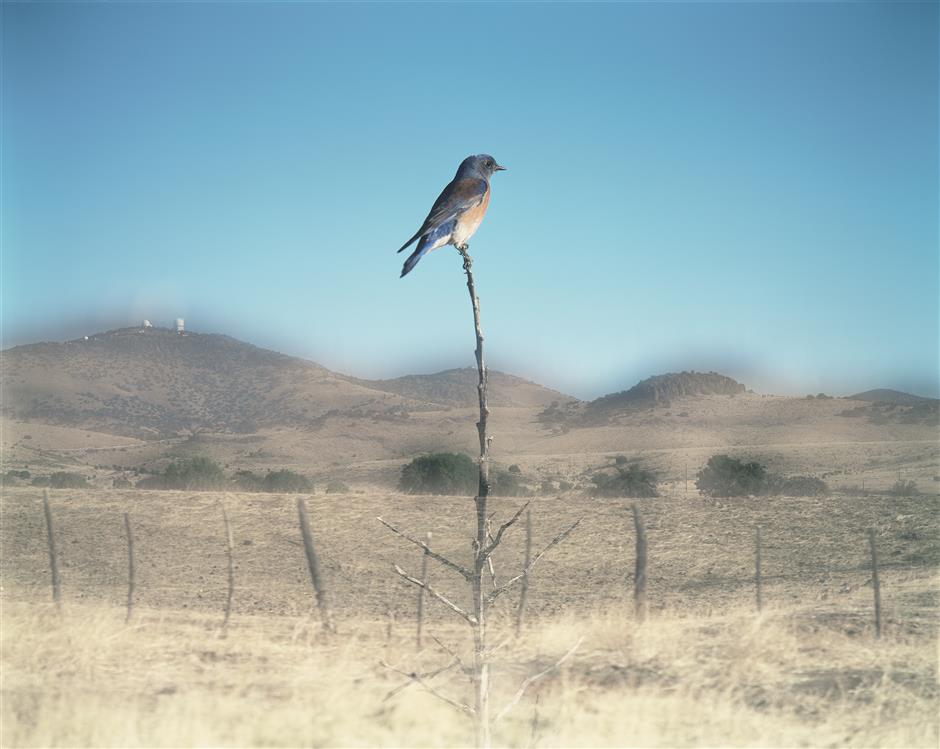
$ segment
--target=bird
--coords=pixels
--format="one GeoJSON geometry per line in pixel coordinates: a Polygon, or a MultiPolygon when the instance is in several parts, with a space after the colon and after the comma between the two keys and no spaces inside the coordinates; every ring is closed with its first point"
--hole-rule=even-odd
{"type": "Polygon", "coordinates": [[[401,253],[418,239],[417,247],[404,263],[400,277],[407,275],[427,252],[451,244],[459,250],[465,250],[469,239],[476,231],[481,223],[489,203],[490,195],[489,179],[495,172],[506,170],[489,154],[470,155],[462,161],[452,181],[443,189],[420,228],[397,252],[401,253]]]}

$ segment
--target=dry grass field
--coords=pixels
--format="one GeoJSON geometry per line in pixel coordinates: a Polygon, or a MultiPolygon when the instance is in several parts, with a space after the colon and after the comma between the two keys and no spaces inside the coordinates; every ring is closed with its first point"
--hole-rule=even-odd
{"type": "MultiPolygon", "coordinates": [[[[390,696],[406,679],[379,664],[426,673],[447,664],[451,657],[431,639],[418,652],[414,641],[415,592],[392,573],[393,562],[417,573],[421,555],[374,520],[378,514],[417,535],[433,529],[435,546],[462,562],[470,558],[471,500],[374,492],[312,496],[307,501],[340,632],[330,637],[321,628],[309,585],[292,496],[132,491],[50,491],[64,592],[61,617],[49,601],[49,571],[40,493],[34,488],[7,488],[2,504],[2,745],[8,746],[460,746],[474,740],[470,721],[413,684],[390,696]],[[228,635],[221,632],[227,570],[220,503],[226,503],[235,536],[235,607],[228,635]],[[132,516],[139,578],[134,618],[124,625],[126,582],[125,510],[132,516]]],[[[835,495],[824,498],[750,498],[709,501],[677,491],[660,499],[640,500],[648,526],[650,619],[641,624],[633,616],[631,593],[634,537],[629,500],[542,497],[532,500],[536,548],[579,516],[583,524],[533,570],[525,632],[512,637],[516,595],[505,596],[495,611],[493,692],[496,708],[507,702],[521,681],[554,662],[583,637],[574,655],[537,683],[494,729],[494,742],[509,746],[937,746],[938,736],[937,628],[940,533],[936,495],[902,497],[835,495]],[[881,562],[885,636],[875,639],[866,531],[875,527],[881,562]],[[752,585],[754,525],[763,526],[764,612],[756,615],[752,585]]],[[[440,606],[430,602],[426,630],[459,655],[468,657],[468,630],[440,606]]],[[[496,553],[496,576],[503,579],[521,564],[523,532],[516,532],[496,553]]],[[[432,680],[441,691],[465,700],[469,688],[454,670],[432,680]]],[[[432,581],[459,602],[464,601],[460,578],[432,567],[432,581]]],[[[491,508],[504,519],[520,500],[498,499],[491,508]]]]}
{"type": "MultiPolygon", "coordinates": [[[[0,745],[5,746],[467,746],[475,740],[471,721],[406,677],[457,665],[427,680],[442,693],[466,702],[471,689],[459,664],[470,662],[470,629],[436,601],[429,601],[422,649],[415,643],[416,590],[394,573],[394,563],[417,575],[422,552],[381,526],[378,515],[417,537],[433,530],[433,547],[462,565],[470,564],[475,517],[470,498],[402,495],[395,490],[403,465],[422,453],[447,450],[476,454],[474,372],[461,370],[382,381],[359,380],[227,338],[127,329],[64,344],[38,344],[4,352],[0,508],[0,658],[0,745]],[[293,495],[117,489],[194,455],[214,459],[230,481],[236,471],[297,470],[316,484],[306,501],[339,632],[324,631],[311,589],[293,495]],[[50,571],[40,482],[55,471],[79,472],[93,488],[49,491],[62,584],[61,612],[50,602],[50,571]],[[231,518],[234,538],[234,608],[227,632],[221,629],[229,579],[222,506],[231,518]],[[136,575],[133,618],[125,625],[127,581],[126,511],[134,528],[136,575]],[[325,493],[330,481],[342,481],[348,492],[325,493]]],[[[544,671],[579,642],[576,652],[536,682],[493,729],[496,746],[781,746],[937,747],[940,698],[937,670],[940,549],[940,467],[936,401],[900,403],[759,395],[730,380],[731,393],[675,390],[677,383],[708,384],[719,376],[686,373],[653,379],[669,398],[632,402],[637,389],[585,404],[531,382],[493,372],[489,426],[496,469],[512,466],[530,491],[536,550],[581,517],[575,533],[541,559],[531,575],[525,628],[514,636],[518,590],[497,599],[490,621],[493,714],[511,701],[520,683],[544,671]],[[714,454],[759,461],[775,474],[824,478],[829,496],[708,499],[695,489],[695,475],[714,454]],[[656,473],[661,497],[639,501],[649,534],[648,619],[639,622],[633,607],[635,535],[631,500],[591,498],[592,478],[622,456],[656,473]],[[874,529],[880,561],[884,636],[875,637],[868,529],[874,529]],[[763,611],[756,612],[754,579],[755,527],[762,527],[763,611]]],[[[522,567],[524,530],[516,527],[493,554],[498,583],[522,567]]],[[[431,582],[460,606],[469,603],[462,579],[432,563],[431,582]]],[[[525,499],[492,497],[489,508],[502,523],[525,499]]]]}

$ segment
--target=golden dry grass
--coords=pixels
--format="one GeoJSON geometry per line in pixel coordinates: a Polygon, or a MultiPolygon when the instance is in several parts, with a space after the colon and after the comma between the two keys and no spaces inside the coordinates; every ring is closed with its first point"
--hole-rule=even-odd
{"type": "MultiPolygon", "coordinates": [[[[450,659],[430,641],[420,654],[414,648],[414,593],[389,570],[393,560],[415,571],[420,555],[373,521],[378,513],[415,533],[435,529],[435,546],[466,562],[471,517],[467,499],[378,493],[317,497],[307,501],[337,614],[340,635],[324,640],[317,620],[299,541],[293,497],[179,492],[50,492],[62,567],[64,614],[58,618],[48,600],[48,567],[38,491],[5,489],[2,506],[2,702],[0,744],[7,746],[463,746],[474,739],[469,721],[414,685],[385,700],[404,679],[379,665],[380,659],[406,671],[435,669],[450,659]],[[237,562],[235,611],[228,637],[219,636],[226,572],[218,503],[223,499],[234,522],[237,562]],[[123,624],[125,566],[122,512],[130,511],[137,536],[139,607],[130,627],[123,624]],[[389,639],[387,610],[396,616],[389,639]]],[[[627,501],[576,498],[535,500],[536,544],[545,543],[574,517],[585,517],[577,532],[537,567],[532,581],[529,627],[521,640],[510,639],[494,657],[494,706],[504,705],[522,679],[547,667],[583,636],[578,652],[534,686],[493,733],[497,744],[511,746],[936,746],[938,741],[937,612],[938,509],[936,496],[887,498],[838,495],[829,498],[745,499],[706,503],[677,496],[643,502],[650,538],[650,620],[638,626],[631,607],[632,532],[627,501]],[[865,529],[875,526],[883,562],[885,637],[874,639],[865,529]],[[754,614],[751,539],[756,522],[765,526],[765,612],[754,614]]],[[[468,631],[439,606],[430,607],[428,630],[468,660],[468,631]]],[[[511,634],[515,597],[506,596],[494,612],[493,644],[511,634]]],[[[518,532],[496,554],[499,576],[518,568],[522,551],[518,532]]],[[[462,678],[450,672],[433,680],[448,695],[470,698],[462,678]]],[[[447,572],[433,570],[435,582],[461,601],[461,588],[447,572]]],[[[505,517],[515,500],[493,499],[493,510],[505,517]]]]}
{"type": "MultiPolygon", "coordinates": [[[[404,668],[430,668],[449,659],[432,646],[415,654],[410,629],[401,628],[386,642],[384,621],[346,621],[340,635],[328,640],[307,617],[241,617],[223,639],[216,618],[179,611],[144,611],[133,626],[124,626],[120,610],[99,605],[70,604],[61,620],[48,604],[7,603],[4,610],[2,744],[9,746],[463,746],[473,741],[468,720],[414,685],[385,701],[386,694],[406,680],[377,665],[383,658],[404,668]]],[[[585,638],[576,655],[536,685],[495,730],[495,743],[508,746],[937,746],[935,650],[932,642],[895,633],[878,642],[826,628],[812,633],[809,613],[793,607],[756,616],[744,608],[712,616],[658,616],[641,627],[615,611],[544,621],[499,652],[494,669],[494,699],[500,706],[523,677],[549,664],[581,637],[585,638]]],[[[455,696],[461,696],[460,678],[441,676],[433,683],[455,696]]],[[[436,630],[443,640],[456,647],[464,632],[451,626],[436,630]]]]}

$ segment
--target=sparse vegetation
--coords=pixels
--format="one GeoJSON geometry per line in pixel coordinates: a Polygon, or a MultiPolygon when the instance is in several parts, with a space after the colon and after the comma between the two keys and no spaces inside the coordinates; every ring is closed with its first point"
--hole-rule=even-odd
{"type": "Polygon", "coordinates": [[[592,496],[607,497],[626,497],[637,498],[658,496],[656,473],[642,467],[639,463],[633,463],[625,467],[619,460],[619,455],[614,473],[604,472],[596,473],[592,478],[594,486],[591,492],[592,496]]]}
{"type": "Polygon", "coordinates": [[[30,472],[27,470],[8,470],[5,475],[5,478],[9,479],[30,480],[30,472]]]}
{"type": "Polygon", "coordinates": [[[416,458],[403,467],[398,487],[406,493],[419,494],[474,495],[478,487],[478,467],[470,457],[461,453],[434,453],[416,458]]]}
{"type": "Polygon", "coordinates": [[[745,462],[725,455],[715,455],[710,458],[704,468],[698,472],[696,484],[700,492],[709,496],[718,496],[725,497],[755,495],[760,494],[767,476],[766,468],[756,462],[745,462]]]}
{"type": "Polygon", "coordinates": [[[350,492],[350,487],[342,481],[336,480],[329,482],[326,487],[326,494],[344,494],[350,492]]]}
{"type": "Polygon", "coordinates": [[[715,455],[710,458],[706,466],[697,475],[696,485],[702,493],[709,496],[726,497],[757,495],[774,495],[795,497],[802,496],[820,496],[828,494],[829,488],[825,481],[813,476],[785,476],[769,473],[764,466],[756,462],[746,462],[724,455],[715,455]]]}
{"type": "Polygon", "coordinates": [[[889,491],[890,494],[897,496],[913,496],[920,493],[916,482],[909,480],[900,480],[895,482],[889,491]]]}
{"type": "Polygon", "coordinates": [[[762,490],[762,494],[772,494],[791,497],[823,496],[829,493],[829,488],[825,481],[817,477],[811,476],[800,476],[784,477],[770,474],[768,477],[762,490]]]}
{"type": "Polygon", "coordinates": [[[309,493],[314,491],[314,484],[303,475],[287,469],[281,469],[273,471],[269,471],[264,477],[249,470],[238,470],[234,477],[234,482],[239,490],[251,492],[284,493],[309,493]]]}
{"type": "Polygon", "coordinates": [[[497,470],[491,471],[490,482],[490,494],[496,496],[524,496],[530,493],[528,488],[522,483],[521,472],[513,472],[511,467],[507,471],[497,470]]]}
{"type": "Polygon", "coordinates": [[[270,471],[264,478],[262,482],[262,491],[273,493],[309,493],[314,491],[314,484],[306,477],[296,472],[286,469],[282,469],[274,471],[270,471]]]}
{"type": "Polygon", "coordinates": [[[138,487],[143,488],[178,490],[214,490],[226,488],[227,482],[222,467],[207,457],[199,456],[174,462],[167,466],[163,473],[148,477],[138,482],[138,487]]]}
{"type": "Polygon", "coordinates": [[[53,488],[70,488],[74,489],[83,488],[89,488],[90,486],[86,478],[80,474],[72,472],[56,472],[46,476],[38,476],[33,479],[31,483],[34,486],[53,488]]]}

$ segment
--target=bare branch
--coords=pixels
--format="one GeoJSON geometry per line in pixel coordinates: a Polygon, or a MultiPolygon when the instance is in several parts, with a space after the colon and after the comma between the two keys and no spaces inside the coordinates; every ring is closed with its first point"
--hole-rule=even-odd
{"type": "Polygon", "coordinates": [[[521,515],[524,510],[530,505],[528,501],[520,507],[510,520],[500,526],[495,537],[493,537],[490,544],[483,550],[483,556],[488,557],[495,549],[499,544],[505,531],[515,523],[521,515]]]}
{"type": "Polygon", "coordinates": [[[433,635],[430,636],[443,651],[452,656],[456,661],[460,667],[461,671],[466,672],[468,671],[467,667],[464,663],[460,656],[444,644],[440,639],[433,635]]]}
{"type": "Polygon", "coordinates": [[[477,624],[477,618],[468,613],[453,603],[434,588],[431,585],[409,575],[398,565],[393,565],[396,573],[413,584],[424,588],[427,592],[440,601],[471,624],[477,624]]]}
{"type": "Polygon", "coordinates": [[[387,701],[411,685],[420,682],[417,680],[431,679],[451,669],[458,664],[459,660],[455,657],[448,664],[438,669],[420,674],[407,673],[390,666],[384,662],[379,662],[382,666],[397,673],[407,676],[410,680],[393,689],[383,698],[383,702],[387,701]]]}
{"type": "Polygon", "coordinates": [[[527,576],[531,570],[544,554],[564,540],[581,522],[583,518],[578,520],[555,538],[537,554],[522,572],[508,581],[492,592],[487,596],[487,603],[490,604],[503,593],[510,589],[514,584],[527,576]]]}
{"type": "Polygon", "coordinates": [[[524,680],[515,694],[508,704],[495,716],[494,723],[500,721],[518,702],[522,697],[529,686],[536,681],[556,669],[575,652],[583,641],[584,637],[582,636],[569,651],[564,654],[560,659],[546,669],[524,680]]]}
{"type": "Polygon", "coordinates": [[[453,562],[440,554],[430,549],[427,543],[409,536],[378,516],[377,520],[398,535],[423,549],[427,555],[444,565],[455,571],[462,576],[468,581],[472,579],[472,574],[469,570],[462,566],[453,562]]]}
{"type": "MultiPolygon", "coordinates": [[[[475,714],[474,709],[467,705],[445,695],[427,683],[424,679],[443,672],[453,666],[453,662],[443,669],[433,672],[429,675],[425,675],[414,673],[409,673],[393,667],[381,660],[380,664],[387,669],[406,677],[423,687],[426,691],[457,710],[465,713],[471,716],[475,714]]],[[[388,695],[392,696],[396,690],[388,695]]]]}

